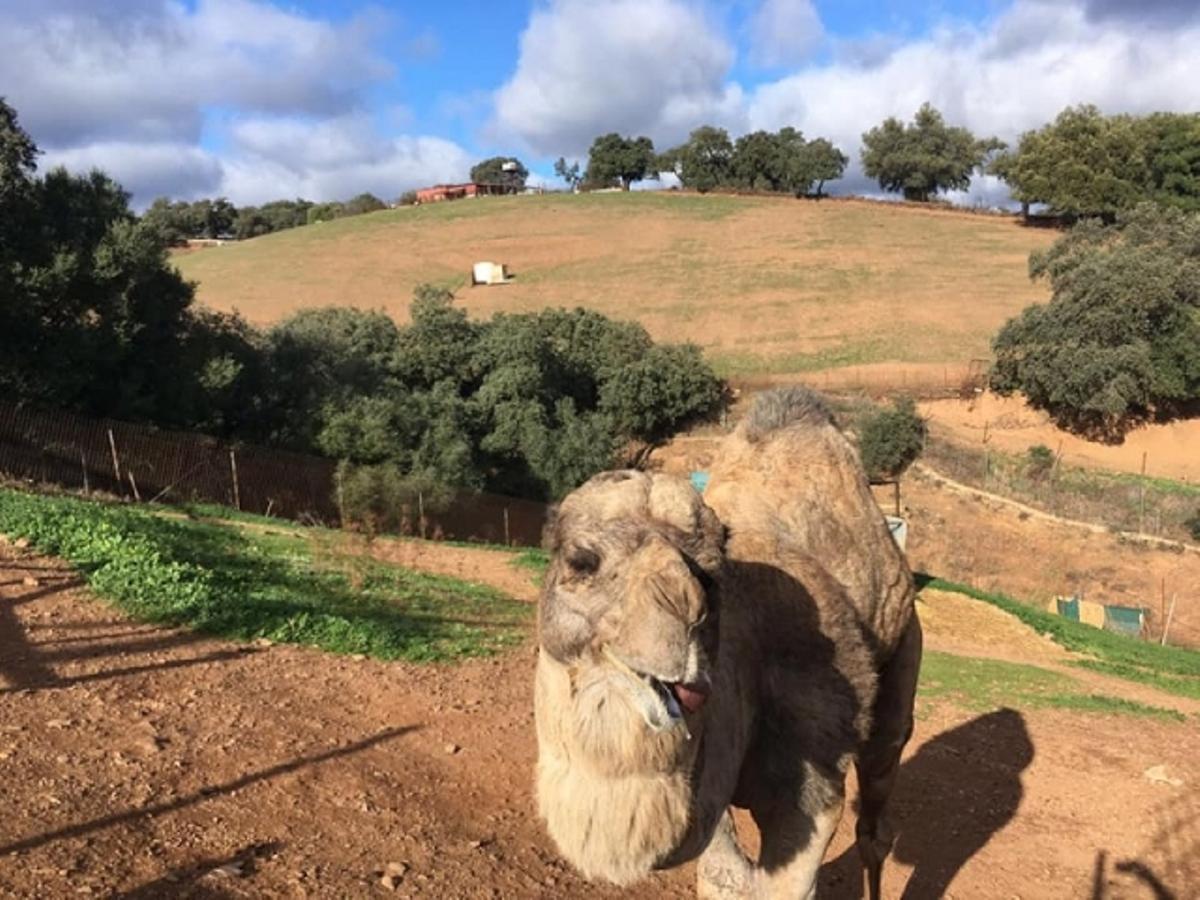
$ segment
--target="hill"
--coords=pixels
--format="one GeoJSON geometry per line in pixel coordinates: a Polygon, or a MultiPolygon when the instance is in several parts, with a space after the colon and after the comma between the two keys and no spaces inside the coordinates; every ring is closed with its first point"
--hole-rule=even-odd
{"type": "Polygon", "coordinates": [[[887,361],[917,363],[961,362],[987,353],[990,337],[1008,317],[1047,294],[1027,277],[1027,255],[1052,241],[1054,233],[1021,227],[1014,219],[863,201],[804,202],[791,199],[658,193],[609,194],[493,198],[392,210],[323,223],[177,257],[182,274],[198,283],[199,301],[216,309],[238,309],[253,322],[265,325],[301,308],[334,304],[383,309],[403,322],[413,286],[424,281],[460,288],[460,302],[474,315],[578,305],[642,322],[656,339],[696,341],[724,374],[783,373],[887,361]],[[516,280],[502,287],[466,288],[470,264],[481,259],[507,263],[516,280]]]}

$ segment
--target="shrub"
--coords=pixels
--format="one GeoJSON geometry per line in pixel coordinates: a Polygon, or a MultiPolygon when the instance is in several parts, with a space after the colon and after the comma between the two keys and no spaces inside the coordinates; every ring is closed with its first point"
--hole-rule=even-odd
{"type": "Polygon", "coordinates": [[[880,410],[864,419],[860,427],[859,444],[862,461],[869,478],[874,481],[897,478],[915,461],[923,449],[927,435],[927,424],[917,413],[914,402],[908,398],[894,401],[892,408],[880,410]]]}
{"type": "Polygon", "coordinates": [[[416,205],[417,201],[417,192],[414,190],[409,190],[401,194],[396,203],[401,206],[409,206],[416,205]]]}
{"type": "Polygon", "coordinates": [[[335,499],[340,505],[345,525],[355,526],[371,537],[381,532],[412,533],[420,528],[422,515],[443,511],[453,499],[453,490],[429,477],[409,474],[393,463],[359,466],[343,463],[338,468],[337,478],[339,495],[335,499]]]}
{"type": "Polygon", "coordinates": [[[1186,520],[1184,524],[1193,539],[1200,542],[1200,508],[1197,508],[1195,514],[1186,520]]]}
{"type": "Polygon", "coordinates": [[[1048,474],[1055,462],[1055,454],[1050,448],[1044,445],[1038,444],[1029,448],[1027,452],[1026,471],[1029,476],[1035,480],[1040,480],[1048,474]]]}

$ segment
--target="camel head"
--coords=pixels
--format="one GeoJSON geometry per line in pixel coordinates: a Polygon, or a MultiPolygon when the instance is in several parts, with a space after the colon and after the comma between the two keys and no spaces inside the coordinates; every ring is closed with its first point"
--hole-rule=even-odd
{"type": "Polygon", "coordinates": [[[546,531],[552,559],[539,607],[539,658],[536,693],[539,752],[538,788],[540,809],[561,851],[585,874],[624,884],[643,874],[677,845],[688,825],[691,775],[704,722],[717,636],[717,585],[723,564],[724,527],[686,480],[661,474],[623,471],[600,474],[566,497],[546,531]]]}

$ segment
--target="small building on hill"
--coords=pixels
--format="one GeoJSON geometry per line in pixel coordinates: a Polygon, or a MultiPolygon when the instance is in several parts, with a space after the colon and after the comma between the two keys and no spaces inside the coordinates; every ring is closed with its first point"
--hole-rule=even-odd
{"type": "Polygon", "coordinates": [[[460,199],[479,196],[513,194],[519,193],[520,189],[512,185],[496,183],[483,183],[470,182],[459,184],[441,184],[417,190],[415,199],[418,204],[460,199]]]}

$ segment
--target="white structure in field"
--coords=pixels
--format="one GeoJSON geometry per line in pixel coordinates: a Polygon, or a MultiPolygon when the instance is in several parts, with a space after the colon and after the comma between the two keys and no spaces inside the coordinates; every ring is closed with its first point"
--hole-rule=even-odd
{"type": "Polygon", "coordinates": [[[509,279],[507,265],[489,262],[478,262],[473,265],[471,285],[492,285],[508,283],[509,279]]]}

